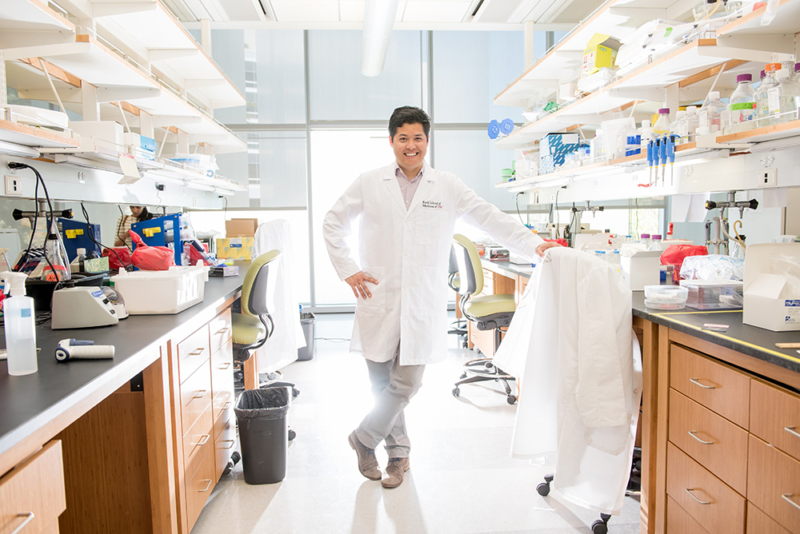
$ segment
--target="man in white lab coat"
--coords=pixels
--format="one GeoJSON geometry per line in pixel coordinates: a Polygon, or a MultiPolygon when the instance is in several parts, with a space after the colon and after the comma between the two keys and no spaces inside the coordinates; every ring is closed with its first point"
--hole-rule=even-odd
{"type": "Polygon", "coordinates": [[[448,289],[446,280],[455,221],[460,217],[489,234],[493,239],[514,252],[533,258],[556,244],[544,242],[515,219],[479,197],[453,174],[435,170],[424,161],[429,142],[430,120],[423,110],[412,106],[395,109],[389,123],[390,142],[397,160],[386,167],[367,172],[358,177],[326,215],[323,230],[329,255],[339,277],[350,285],[357,299],[355,320],[350,349],[365,356],[376,402],[372,410],[347,440],[357,453],[359,470],[367,478],[381,481],[385,488],[399,487],[409,466],[410,442],[406,433],[403,410],[420,387],[425,365],[446,359],[447,305],[448,289]],[[351,232],[351,222],[360,216],[358,262],[353,258],[346,241],[351,232]],[[390,460],[383,478],[373,451],[383,440],[390,460]]]}

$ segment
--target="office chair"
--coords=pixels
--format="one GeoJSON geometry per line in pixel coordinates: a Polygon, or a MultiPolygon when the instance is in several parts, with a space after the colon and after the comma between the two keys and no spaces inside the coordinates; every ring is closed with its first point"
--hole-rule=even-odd
{"type": "Polygon", "coordinates": [[[241,305],[241,313],[232,313],[232,339],[235,361],[242,363],[250,359],[252,352],[263,346],[275,330],[274,324],[269,311],[274,288],[274,277],[269,276],[270,266],[277,266],[276,262],[279,258],[281,253],[277,250],[272,250],[256,258],[247,270],[242,288],[241,305]]]}
{"type": "MultiPolygon", "coordinates": [[[[463,235],[454,234],[453,242],[460,278],[458,292],[461,297],[458,304],[464,317],[469,321],[474,323],[478,330],[494,330],[494,346],[495,350],[499,347],[501,339],[501,328],[509,326],[516,308],[514,295],[499,295],[477,296],[483,289],[483,270],[478,252],[474,244],[463,235]]],[[[514,404],[517,400],[508,382],[516,379],[495,366],[491,358],[482,358],[465,362],[464,371],[452,392],[455,397],[460,396],[460,385],[489,381],[498,381],[503,385],[508,404],[514,404]]]]}
{"type": "MultiPolygon", "coordinates": [[[[448,279],[448,285],[453,291],[458,292],[460,287],[460,279],[458,267],[458,262],[456,256],[455,251],[451,246],[448,279]]],[[[468,337],[467,321],[462,318],[457,318],[456,321],[452,322],[448,334],[457,335],[461,342],[463,348],[468,348],[468,337]]]]}

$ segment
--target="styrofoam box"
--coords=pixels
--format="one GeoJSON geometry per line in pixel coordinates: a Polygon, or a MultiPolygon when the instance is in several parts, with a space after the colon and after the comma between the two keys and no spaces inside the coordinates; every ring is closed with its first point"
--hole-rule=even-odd
{"type": "Polygon", "coordinates": [[[115,288],[123,297],[128,315],[176,314],[202,301],[204,297],[204,291],[205,283],[208,279],[208,267],[200,265],[188,267],[180,266],[173,266],[167,271],[142,271],[128,272],[121,270],[119,275],[110,278],[115,284],[115,288]]]}

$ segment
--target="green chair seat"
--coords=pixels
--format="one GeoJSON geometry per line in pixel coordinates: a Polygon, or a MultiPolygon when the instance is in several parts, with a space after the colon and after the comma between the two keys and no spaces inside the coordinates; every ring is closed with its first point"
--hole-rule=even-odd
{"type": "Polygon", "coordinates": [[[473,298],[464,304],[464,312],[473,317],[479,318],[502,313],[513,313],[516,308],[515,300],[513,295],[498,294],[473,298]]]}
{"type": "Polygon", "coordinates": [[[234,344],[247,346],[252,345],[266,336],[266,328],[262,323],[257,316],[251,316],[242,314],[232,313],[232,340],[234,344]]]}

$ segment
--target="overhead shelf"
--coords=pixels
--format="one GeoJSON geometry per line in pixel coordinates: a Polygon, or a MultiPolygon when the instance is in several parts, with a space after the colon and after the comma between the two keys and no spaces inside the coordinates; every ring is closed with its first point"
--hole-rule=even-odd
{"type": "Polygon", "coordinates": [[[65,16],[49,7],[46,2],[38,0],[3,0],[3,11],[0,17],[0,33],[11,31],[15,32],[26,31],[65,31],[74,33],[75,27],[65,16]]]}
{"type": "MultiPolygon", "coordinates": [[[[98,17],[98,24],[110,30],[114,36],[148,60],[151,65],[180,86],[203,107],[213,109],[246,105],[246,99],[231,81],[185,29],[167,10],[159,1],[152,4],[133,5],[127,12],[124,7],[116,10],[121,12],[98,17]]],[[[112,6],[105,0],[92,0],[96,10],[112,6]]]]}
{"type": "Polygon", "coordinates": [[[780,0],[777,15],[767,26],[761,26],[767,8],[764,6],[742,17],[731,22],[717,31],[717,36],[745,35],[758,36],[793,35],[800,32],[800,0],[780,0]]]}
{"type": "Polygon", "coordinates": [[[761,127],[746,131],[717,137],[717,143],[722,144],[740,142],[757,143],[777,140],[800,136],[800,120],[794,120],[789,122],[761,127]]]}
{"type": "Polygon", "coordinates": [[[6,120],[0,120],[0,140],[7,142],[34,148],[65,148],[78,147],[80,144],[78,140],[71,137],[69,132],[62,134],[46,129],[17,123],[6,120]]]}

